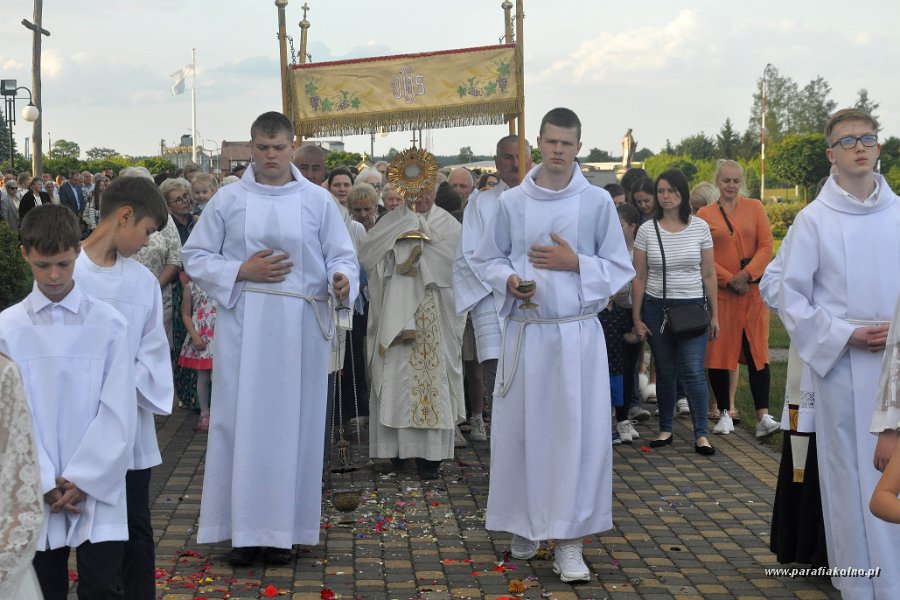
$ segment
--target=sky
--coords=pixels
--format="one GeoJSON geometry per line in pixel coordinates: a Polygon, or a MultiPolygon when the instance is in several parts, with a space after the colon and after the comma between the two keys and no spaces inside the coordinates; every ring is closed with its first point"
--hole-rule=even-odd
{"type": "MultiPolygon", "coordinates": [[[[525,0],[525,136],[534,144],[542,115],[555,106],[568,106],[582,118],[584,151],[595,147],[621,155],[621,137],[631,127],[638,146],[658,152],[665,144],[702,131],[714,136],[728,117],[739,131],[747,129],[753,94],[767,62],[802,86],[820,74],[832,87],[832,98],[841,106],[852,105],[863,86],[877,103],[884,136],[900,134],[900,79],[897,75],[900,40],[895,31],[900,19],[900,3],[891,0],[851,3],[832,0],[739,0],[610,2],[601,0],[525,0]]],[[[248,140],[250,124],[259,113],[281,109],[276,8],[272,0],[166,0],[119,2],[44,0],[43,26],[52,33],[42,41],[43,139],[76,141],[83,150],[103,146],[131,156],[158,155],[161,140],[172,146],[191,129],[190,94],[171,96],[171,74],[190,61],[192,47],[197,53],[197,138],[210,150],[225,140],[248,140]]],[[[403,0],[309,0],[309,51],[314,62],[479,46],[497,43],[504,30],[500,0],[456,0],[452,3],[403,0]]],[[[18,22],[33,18],[33,0],[4,0],[0,12],[6,27],[0,47],[0,77],[31,87],[32,33],[18,22]]],[[[505,125],[432,130],[425,144],[434,154],[455,155],[466,145],[476,154],[492,154],[495,142],[508,131],[505,125]]],[[[375,137],[375,156],[409,146],[409,132],[375,137]]],[[[287,13],[288,32],[299,49],[302,0],[288,0],[287,13]]],[[[348,151],[370,152],[370,136],[343,137],[348,151]]],[[[32,126],[21,118],[22,100],[14,133],[20,152],[32,126]]]]}

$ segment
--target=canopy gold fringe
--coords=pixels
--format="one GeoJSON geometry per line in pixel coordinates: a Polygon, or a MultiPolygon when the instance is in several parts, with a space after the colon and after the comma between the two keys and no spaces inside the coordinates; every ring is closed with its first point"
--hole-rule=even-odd
{"type": "Polygon", "coordinates": [[[302,120],[296,124],[296,133],[306,138],[339,135],[369,134],[375,131],[407,131],[416,129],[505,124],[512,115],[516,115],[523,110],[523,103],[514,98],[500,103],[494,101],[490,103],[468,105],[456,107],[444,107],[395,111],[354,115],[338,115],[302,120]]]}

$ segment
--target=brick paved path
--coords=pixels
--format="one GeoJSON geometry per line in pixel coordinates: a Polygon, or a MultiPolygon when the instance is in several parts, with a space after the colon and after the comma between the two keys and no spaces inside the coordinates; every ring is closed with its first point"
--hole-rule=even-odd
{"type": "MultiPolygon", "coordinates": [[[[154,526],[158,540],[158,591],[162,599],[285,597],[300,600],[328,597],[375,599],[510,598],[509,581],[519,579],[527,589],[519,597],[563,600],[579,598],[646,599],[679,598],[838,598],[827,578],[766,578],[763,568],[778,566],[767,547],[778,457],[744,432],[710,438],[719,452],[710,460],[694,453],[686,419],[678,419],[675,444],[657,451],[635,444],[614,449],[614,530],[585,539],[585,557],[595,575],[591,583],[574,586],[562,583],[552,572],[552,561],[546,551],[531,561],[502,561],[508,546],[508,534],[487,532],[482,528],[488,488],[489,442],[479,443],[457,450],[457,458],[442,465],[442,479],[422,484],[412,471],[386,475],[375,474],[370,466],[342,478],[335,485],[363,489],[363,505],[353,513],[338,513],[325,498],[321,546],[299,548],[297,563],[288,567],[232,569],[223,559],[230,547],[195,544],[195,526],[198,518],[206,435],[192,432],[196,416],[180,408],[172,416],[157,423],[165,463],[154,470],[152,489],[154,526]]],[[[646,439],[653,435],[650,425],[637,426],[646,439]]]]}

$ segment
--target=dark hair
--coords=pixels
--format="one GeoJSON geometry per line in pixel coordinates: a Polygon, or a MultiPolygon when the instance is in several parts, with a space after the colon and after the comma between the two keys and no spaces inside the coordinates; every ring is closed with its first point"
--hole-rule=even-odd
{"type": "Polygon", "coordinates": [[[635,167],[633,167],[628,169],[622,177],[620,182],[622,186],[626,191],[626,202],[632,202],[631,190],[633,185],[639,180],[648,177],[648,175],[644,169],[635,167]]]}
{"type": "Polygon", "coordinates": [[[477,184],[477,189],[482,190],[487,184],[488,179],[492,177],[499,183],[499,178],[496,174],[492,173],[485,173],[481,175],[477,184]]]}
{"type": "MultiPolygon", "coordinates": [[[[630,225],[639,226],[641,221],[641,214],[639,210],[631,204],[624,203],[617,206],[616,209],[618,217],[626,223],[630,225]]],[[[635,229],[635,234],[636,236],[637,229],[635,229]]]]}
{"type": "Polygon", "coordinates": [[[567,108],[559,107],[549,111],[542,119],[539,131],[539,135],[543,135],[544,131],[545,125],[548,124],[563,128],[576,128],[576,139],[580,142],[581,132],[581,122],[575,113],[567,108]]]}
{"type": "Polygon", "coordinates": [[[344,175],[350,178],[351,186],[354,182],[355,178],[351,171],[346,167],[336,167],[329,173],[327,181],[329,189],[335,176],[344,175]]]}
{"type": "Polygon", "coordinates": [[[450,213],[451,213],[462,208],[462,202],[459,194],[446,182],[442,182],[438,188],[435,197],[435,204],[450,213]]]}
{"type": "Polygon", "coordinates": [[[71,170],[69,174],[69,178],[71,179],[72,177],[79,176],[81,175],[81,171],[79,170],[71,170]]]}
{"type": "Polygon", "coordinates": [[[633,198],[635,193],[639,191],[655,196],[656,187],[654,182],[648,176],[643,178],[639,179],[633,183],[630,189],[630,194],[632,203],[634,202],[633,198]]]}
{"type": "Polygon", "coordinates": [[[625,188],[617,183],[609,183],[604,186],[604,190],[605,190],[613,197],[621,195],[625,195],[625,188]]]}
{"type": "Polygon", "coordinates": [[[155,221],[159,232],[168,222],[168,213],[165,199],[159,189],[152,180],[138,176],[116,178],[110,183],[103,195],[100,207],[100,215],[101,221],[117,211],[121,207],[128,206],[133,209],[135,218],[139,221],[145,217],[152,217],[155,221]]]}
{"type": "Polygon", "coordinates": [[[27,213],[21,223],[20,232],[22,244],[27,254],[33,249],[43,255],[51,256],[79,247],[81,236],[81,229],[78,218],[72,210],[62,205],[44,204],[34,208],[27,213]]]}
{"type": "Polygon", "coordinates": [[[284,132],[289,140],[293,140],[294,136],[294,127],[290,120],[280,112],[272,111],[261,114],[251,125],[250,133],[252,141],[256,138],[257,134],[262,133],[271,138],[276,136],[280,133],[284,132]]]}
{"type": "MultiPolygon", "coordinates": [[[[657,177],[655,181],[655,185],[658,189],[659,182],[663,180],[670,184],[680,195],[681,202],[678,208],[678,216],[680,221],[686,224],[689,223],[690,217],[692,213],[689,200],[690,196],[689,187],[686,179],[683,173],[677,169],[671,169],[664,172],[657,177]]],[[[655,208],[654,217],[658,219],[662,218],[663,212],[658,197],[657,190],[654,189],[655,208]]]]}

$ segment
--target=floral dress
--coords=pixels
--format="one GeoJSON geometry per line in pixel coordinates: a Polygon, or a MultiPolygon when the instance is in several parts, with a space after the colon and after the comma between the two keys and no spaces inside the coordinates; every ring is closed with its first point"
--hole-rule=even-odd
{"type": "Polygon", "coordinates": [[[213,357],[212,350],[212,342],[214,331],[216,312],[216,304],[199,285],[193,282],[189,282],[188,287],[190,291],[192,302],[192,315],[193,327],[197,333],[207,344],[203,350],[196,349],[191,342],[191,336],[186,334],[178,362],[179,366],[199,370],[211,370],[213,357]]]}

